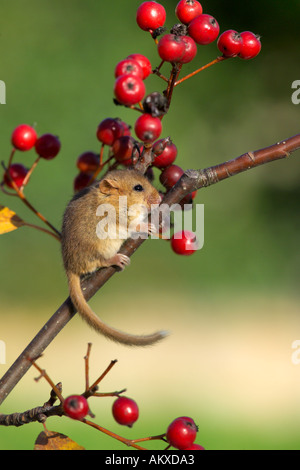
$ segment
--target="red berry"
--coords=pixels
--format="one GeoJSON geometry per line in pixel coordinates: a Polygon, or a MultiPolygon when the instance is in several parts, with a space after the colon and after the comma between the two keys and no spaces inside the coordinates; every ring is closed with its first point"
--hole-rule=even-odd
{"type": "Polygon", "coordinates": [[[13,188],[12,182],[11,182],[10,178],[12,179],[19,189],[21,187],[26,176],[28,172],[28,169],[24,166],[22,164],[14,163],[15,164],[11,164],[8,171],[9,175],[9,177],[7,173],[4,174],[4,181],[5,183],[8,187],[13,188]]]}
{"type": "Polygon", "coordinates": [[[260,37],[249,31],[245,31],[240,34],[242,40],[242,44],[241,49],[238,55],[241,58],[246,60],[251,59],[257,56],[261,50],[261,46],[260,37]]]}
{"type": "Polygon", "coordinates": [[[180,167],[176,165],[171,165],[164,169],[160,175],[160,181],[164,187],[165,186],[167,189],[171,189],[174,186],[184,173],[183,169],[180,167]]]}
{"type": "Polygon", "coordinates": [[[197,249],[197,241],[196,237],[194,233],[189,231],[183,231],[175,233],[171,239],[171,247],[172,249],[176,254],[188,256],[193,254],[197,249]]]}
{"type": "Polygon", "coordinates": [[[81,420],[88,414],[89,410],[87,399],[81,395],[71,395],[64,400],[63,407],[64,410],[66,415],[73,419],[80,420],[81,420]]]}
{"type": "Polygon", "coordinates": [[[227,30],[220,35],[217,42],[217,45],[220,51],[226,57],[233,57],[237,55],[240,51],[242,46],[242,40],[240,34],[234,30],[227,30]]]}
{"type": "Polygon", "coordinates": [[[131,158],[134,146],[135,141],[134,140],[131,136],[123,136],[121,137],[115,141],[112,147],[112,151],[116,160],[123,163],[125,159],[125,161],[131,158]]]}
{"type": "Polygon", "coordinates": [[[119,123],[123,130],[123,135],[126,136],[124,135],[130,136],[131,134],[130,126],[125,122],[123,121],[119,121],[119,123]]]}
{"type": "Polygon", "coordinates": [[[191,62],[193,60],[197,53],[197,46],[195,42],[191,37],[187,36],[181,36],[182,39],[185,45],[185,52],[183,56],[180,61],[181,64],[183,64],[191,62]]]}
{"type": "Polygon", "coordinates": [[[74,181],[73,186],[75,192],[77,192],[85,188],[89,185],[90,182],[92,177],[92,173],[85,173],[81,172],[75,177],[74,181]]]}
{"type": "Polygon", "coordinates": [[[188,32],[190,36],[194,39],[197,44],[204,45],[210,44],[212,42],[218,37],[220,28],[218,23],[216,19],[210,15],[206,14],[201,14],[192,20],[188,27],[188,32]]]}
{"type": "Polygon", "coordinates": [[[202,446],[198,444],[194,444],[196,443],[193,444],[189,447],[184,450],[204,450],[206,449],[202,446]]]}
{"type": "Polygon", "coordinates": [[[100,123],[97,129],[97,136],[98,140],[104,144],[111,146],[116,139],[123,135],[123,128],[118,119],[108,118],[106,118],[100,123]]]}
{"type": "Polygon", "coordinates": [[[196,197],[197,191],[195,191],[193,192],[188,194],[180,201],[180,205],[184,208],[184,206],[185,204],[190,205],[193,203],[193,199],[196,197]]]}
{"type": "Polygon", "coordinates": [[[193,444],[196,437],[197,431],[198,429],[192,418],[180,417],[174,420],[168,427],[166,435],[167,441],[174,447],[181,450],[187,449],[189,447],[193,444]]]}
{"type": "Polygon", "coordinates": [[[98,166],[99,168],[100,159],[98,154],[91,151],[87,151],[80,155],[77,160],[76,164],[78,169],[83,173],[91,173],[97,170],[98,166]]]}
{"type": "Polygon", "coordinates": [[[122,161],[122,165],[126,167],[128,167],[132,165],[133,163],[132,159],[130,158],[131,159],[124,160],[122,161]]]}
{"type": "Polygon", "coordinates": [[[138,7],[136,15],[136,20],[138,25],[141,29],[146,31],[149,30],[154,30],[164,25],[166,18],[166,12],[164,7],[160,4],[154,1],[145,1],[138,7]]]}
{"type": "Polygon", "coordinates": [[[175,144],[171,143],[167,145],[164,149],[162,149],[160,153],[157,153],[159,150],[164,139],[160,139],[160,140],[156,142],[153,146],[153,152],[158,155],[154,158],[153,165],[154,166],[158,168],[165,168],[170,165],[175,161],[177,154],[177,148],[175,144]]]}
{"type": "Polygon", "coordinates": [[[202,6],[198,1],[194,0],[180,0],[176,7],[175,12],[175,13],[177,17],[182,23],[187,24],[191,22],[194,18],[202,14],[203,10],[202,6]]]}
{"type": "Polygon", "coordinates": [[[137,136],[141,141],[146,142],[152,142],[157,139],[158,139],[162,131],[162,125],[161,120],[157,117],[153,117],[149,114],[145,113],[138,118],[135,123],[135,132],[137,136]]]}
{"type": "Polygon", "coordinates": [[[25,124],[21,124],[15,128],[12,134],[11,139],[12,145],[17,149],[21,151],[27,151],[31,149],[35,144],[37,139],[37,134],[34,128],[30,126],[25,124]]]}
{"type": "Polygon", "coordinates": [[[179,62],[185,53],[185,44],[182,39],[181,36],[177,36],[173,34],[167,34],[162,36],[158,44],[158,53],[161,59],[168,62],[179,62]]]}
{"type": "Polygon", "coordinates": [[[112,411],[114,418],[119,424],[124,425],[131,427],[137,420],[139,415],[139,411],[137,403],[133,400],[129,398],[122,396],[117,399],[113,404],[112,411]]]}
{"type": "Polygon", "coordinates": [[[50,160],[56,157],[59,152],[61,145],[59,139],[55,136],[51,134],[45,134],[40,137],[37,140],[35,144],[35,149],[38,155],[43,158],[47,160],[50,160]]]}
{"type": "Polygon", "coordinates": [[[152,72],[152,68],[151,63],[148,58],[141,54],[135,53],[136,54],[131,54],[127,57],[137,61],[141,67],[143,71],[143,79],[145,80],[152,72]]]}
{"type": "Polygon", "coordinates": [[[135,60],[131,58],[128,58],[121,61],[116,65],[114,75],[115,73],[115,78],[120,77],[118,76],[129,74],[137,76],[143,79],[143,72],[142,68],[139,63],[135,60]]]}
{"type": "Polygon", "coordinates": [[[141,101],[144,97],[146,90],[144,83],[140,77],[128,74],[126,75],[122,75],[117,78],[115,82],[114,89],[114,93],[117,100],[122,104],[126,106],[130,106],[135,104],[141,101]]]}

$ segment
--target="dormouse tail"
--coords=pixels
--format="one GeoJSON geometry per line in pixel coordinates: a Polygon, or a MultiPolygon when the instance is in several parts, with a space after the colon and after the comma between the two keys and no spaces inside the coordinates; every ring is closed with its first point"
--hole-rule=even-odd
{"type": "Polygon", "coordinates": [[[162,331],[156,332],[150,335],[132,335],[113,328],[106,324],[95,314],[86,301],[82,293],[79,276],[71,272],[67,272],[70,297],[77,311],[90,326],[97,331],[113,341],[130,346],[144,346],[151,345],[161,340],[167,336],[167,332],[162,331]]]}

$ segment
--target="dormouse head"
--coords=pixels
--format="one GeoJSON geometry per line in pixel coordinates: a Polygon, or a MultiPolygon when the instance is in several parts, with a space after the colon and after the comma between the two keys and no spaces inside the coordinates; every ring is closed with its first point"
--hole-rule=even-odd
{"type": "Polygon", "coordinates": [[[145,176],[133,169],[126,169],[124,170],[114,170],[107,173],[99,183],[99,189],[102,194],[106,196],[108,200],[114,200],[121,196],[126,196],[128,200],[128,204],[139,204],[137,203],[145,204],[150,209],[151,205],[158,204],[162,201],[158,192],[145,176]]]}

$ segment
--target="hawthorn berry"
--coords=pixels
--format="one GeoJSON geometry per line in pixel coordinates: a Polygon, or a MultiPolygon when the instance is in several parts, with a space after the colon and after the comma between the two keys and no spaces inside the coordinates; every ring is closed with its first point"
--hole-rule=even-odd
{"type": "Polygon", "coordinates": [[[177,156],[177,148],[175,144],[171,142],[171,143],[166,145],[164,149],[162,148],[162,144],[164,141],[164,139],[160,139],[160,140],[156,142],[153,146],[153,152],[156,156],[157,155],[154,159],[153,164],[154,167],[161,168],[165,168],[172,164],[175,160],[177,156]]]}
{"type": "Polygon", "coordinates": [[[121,136],[120,138],[116,139],[112,147],[112,151],[116,160],[116,161],[121,162],[131,159],[132,154],[135,142],[135,140],[130,136],[121,136]]]}
{"type": "Polygon", "coordinates": [[[242,39],[240,35],[237,31],[233,30],[227,30],[220,35],[217,42],[217,46],[221,53],[226,57],[233,57],[237,55],[241,50],[242,44],[242,39]]]}
{"type": "Polygon", "coordinates": [[[7,186],[11,188],[13,188],[12,180],[15,184],[19,189],[21,187],[28,172],[28,169],[23,165],[18,163],[15,163],[11,164],[8,170],[4,174],[4,181],[7,186]]]}
{"type": "Polygon", "coordinates": [[[204,450],[206,449],[202,446],[198,444],[193,443],[190,447],[189,447],[184,450],[204,450]]]}
{"type": "Polygon", "coordinates": [[[123,130],[123,135],[129,135],[127,136],[131,135],[131,126],[127,124],[127,123],[123,121],[119,121],[119,123],[123,130]]]}
{"type": "Polygon", "coordinates": [[[128,55],[128,58],[136,60],[139,64],[143,71],[143,80],[145,80],[152,72],[152,68],[151,63],[147,57],[141,54],[136,53],[128,55]]]}
{"type": "Polygon", "coordinates": [[[164,169],[160,175],[160,181],[165,188],[170,189],[174,186],[184,173],[184,170],[180,167],[176,165],[171,165],[164,169]]]}
{"type": "Polygon", "coordinates": [[[190,418],[184,417],[180,417],[172,421],[168,427],[166,434],[167,441],[174,447],[180,450],[184,450],[191,446],[194,442],[198,429],[194,421],[190,418]]]}
{"type": "Polygon", "coordinates": [[[76,164],[77,168],[83,173],[91,173],[95,171],[99,166],[100,159],[98,154],[94,152],[90,151],[89,151],[82,153],[78,158],[76,164]]]}
{"type": "Polygon", "coordinates": [[[193,192],[188,194],[180,201],[180,205],[184,208],[184,205],[191,205],[193,203],[193,199],[196,197],[197,191],[195,191],[193,192]]]}
{"type": "Polygon", "coordinates": [[[184,36],[186,35],[182,36],[181,36],[183,43],[184,41],[185,46],[185,50],[184,54],[180,60],[180,63],[183,64],[191,62],[195,57],[197,53],[197,46],[194,40],[189,36],[184,36]]]}
{"type": "Polygon", "coordinates": [[[143,79],[144,74],[142,68],[136,59],[128,58],[117,63],[114,73],[115,77],[116,78],[120,77],[119,76],[128,74],[135,75],[143,79]]]}
{"type": "Polygon", "coordinates": [[[195,234],[192,232],[183,230],[183,231],[175,233],[172,237],[171,240],[171,247],[173,251],[177,254],[187,256],[192,255],[197,249],[197,240],[195,234]]]}
{"type": "Polygon", "coordinates": [[[240,34],[242,41],[241,49],[238,55],[241,59],[248,60],[253,58],[257,56],[259,53],[261,49],[261,44],[260,37],[249,31],[245,31],[240,34]]]}
{"type": "Polygon", "coordinates": [[[212,42],[218,37],[220,29],[217,20],[213,16],[206,14],[201,14],[193,19],[188,26],[188,33],[194,40],[197,44],[204,45],[210,44],[212,42]]]}
{"type": "Polygon", "coordinates": [[[152,92],[151,94],[147,95],[143,101],[143,104],[144,112],[150,114],[154,117],[158,117],[163,115],[167,113],[169,106],[167,98],[165,96],[158,92],[152,92]]]}
{"type": "Polygon", "coordinates": [[[138,25],[141,29],[145,31],[149,31],[149,30],[153,31],[163,26],[165,22],[166,18],[166,12],[164,7],[160,4],[154,1],[144,1],[138,8],[136,14],[136,20],[138,25]]]}
{"type": "Polygon", "coordinates": [[[168,62],[175,62],[173,63],[179,62],[185,53],[186,47],[183,41],[181,36],[179,36],[172,34],[166,34],[159,39],[158,47],[158,53],[161,59],[168,62]]]}
{"type": "Polygon", "coordinates": [[[187,24],[191,22],[194,18],[202,14],[203,10],[202,6],[198,1],[194,0],[180,0],[176,7],[175,12],[175,13],[177,17],[182,23],[187,24]]]}
{"type": "Polygon", "coordinates": [[[162,125],[161,120],[157,117],[152,117],[150,114],[144,113],[136,120],[134,129],[137,136],[141,141],[149,143],[154,141],[159,138],[162,131],[162,125]]]}
{"type": "Polygon", "coordinates": [[[75,192],[77,192],[87,187],[89,184],[91,180],[93,173],[84,172],[80,172],[75,178],[73,184],[74,193],[75,192]]]}
{"type": "Polygon", "coordinates": [[[123,396],[117,398],[113,404],[112,409],[113,417],[119,424],[124,425],[131,427],[137,420],[139,416],[139,411],[137,403],[133,400],[127,397],[123,396]]]}
{"type": "Polygon", "coordinates": [[[58,137],[48,133],[49,134],[45,134],[38,138],[35,144],[35,149],[38,155],[43,158],[47,160],[50,160],[56,157],[60,150],[61,146],[61,145],[60,141],[58,137]]]}
{"type": "Polygon", "coordinates": [[[88,414],[89,410],[87,399],[81,395],[71,395],[64,400],[63,404],[63,408],[66,415],[72,419],[81,420],[88,414]]]}
{"type": "Polygon", "coordinates": [[[98,140],[104,144],[111,146],[116,139],[123,135],[123,128],[118,119],[108,118],[107,118],[100,122],[98,126],[96,135],[97,135],[98,140]]]}
{"type": "Polygon", "coordinates": [[[27,151],[31,149],[35,144],[37,139],[37,134],[34,128],[26,124],[22,124],[18,126],[17,126],[14,130],[11,137],[11,142],[14,147],[15,148],[21,151],[27,151]]]}
{"type": "Polygon", "coordinates": [[[126,106],[130,106],[135,104],[141,101],[144,97],[146,90],[143,80],[139,77],[131,74],[125,74],[127,75],[122,75],[117,78],[115,82],[114,89],[114,93],[116,98],[118,102],[126,106]]]}

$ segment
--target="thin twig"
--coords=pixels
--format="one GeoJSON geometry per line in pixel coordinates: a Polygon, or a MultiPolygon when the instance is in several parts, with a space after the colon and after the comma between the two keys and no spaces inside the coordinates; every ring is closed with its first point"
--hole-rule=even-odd
{"type": "Polygon", "coordinates": [[[83,419],[82,422],[98,430],[115,439],[123,443],[128,446],[134,447],[135,449],[142,450],[148,450],[144,448],[140,446],[139,446],[132,441],[124,438],[123,437],[118,435],[95,423],[85,419],[83,419]]]}
{"type": "Polygon", "coordinates": [[[210,67],[220,62],[229,58],[230,57],[220,56],[215,59],[207,64],[203,66],[191,73],[187,75],[181,79],[175,82],[174,87],[178,86],[180,84],[186,80],[197,74],[210,67]]]}

